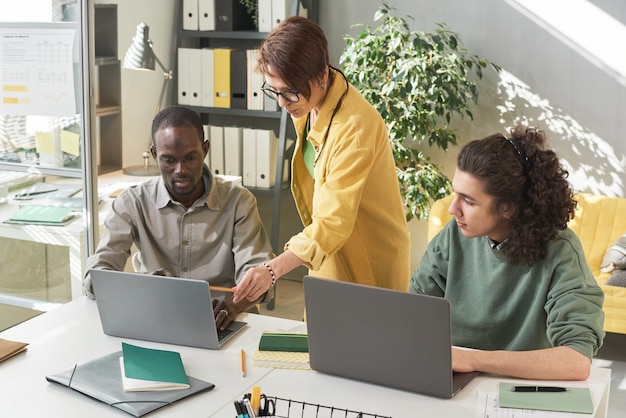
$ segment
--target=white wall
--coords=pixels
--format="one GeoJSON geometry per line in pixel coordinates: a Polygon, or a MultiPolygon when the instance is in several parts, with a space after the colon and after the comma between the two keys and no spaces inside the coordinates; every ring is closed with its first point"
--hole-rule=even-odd
{"type": "MultiPolygon", "coordinates": [[[[395,14],[399,16],[413,15],[412,29],[432,31],[436,22],[443,22],[460,35],[467,50],[502,66],[506,72],[500,77],[490,76],[481,82],[482,96],[471,127],[464,123],[459,125],[459,132],[464,142],[503,130],[519,122],[537,124],[547,130],[551,142],[571,171],[571,181],[576,189],[626,197],[626,143],[621,134],[626,128],[626,20],[626,4],[621,0],[507,0],[416,0],[410,3],[399,0],[390,0],[389,4],[396,8],[395,14]]],[[[330,39],[332,59],[337,63],[344,44],[343,35],[347,33],[354,35],[359,30],[349,27],[355,23],[364,23],[374,26],[373,17],[380,4],[379,0],[347,0],[336,2],[321,0],[320,22],[330,39]],[[347,18],[336,19],[339,14],[347,18]]]]}
{"type": "MultiPolygon", "coordinates": [[[[152,120],[155,114],[160,93],[164,78],[163,72],[158,68],[154,71],[142,71],[122,69],[121,84],[122,84],[123,166],[143,165],[142,154],[150,140],[150,129],[152,120]]],[[[118,48],[119,58],[122,62],[126,51],[130,45],[138,24],[142,22],[146,23],[150,29],[150,37],[153,42],[155,53],[167,69],[173,69],[175,61],[178,1],[170,0],[130,0],[108,1],[100,0],[95,3],[112,3],[118,5],[118,48]]],[[[174,90],[174,82],[169,82],[169,96],[174,90]]]]}
{"type": "MultiPolygon", "coordinates": [[[[502,131],[520,122],[542,126],[570,173],[570,180],[576,190],[626,197],[626,140],[621,136],[626,129],[626,2],[620,0],[431,0],[388,0],[398,16],[413,15],[412,29],[433,31],[437,22],[443,22],[460,35],[466,50],[499,65],[505,70],[500,76],[488,71],[480,84],[481,94],[473,121],[461,120],[453,123],[462,143],[502,131]]],[[[141,154],[149,138],[149,129],[162,81],[161,73],[144,74],[122,69],[124,140],[124,165],[142,164],[141,154]]],[[[149,26],[158,56],[167,65],[172,66],[175,48],[177,2],[173,0],[118,0],[120,59],[129,45],[137,24],[144,20],[149,26]]],[[[320,0],[320,23],[328,37],[332,62],[337,65],[345,44],[343,35],[359,33],[352,25],[362,23],[374,26],[373,15],[383,2],[379,0],[320,0]]],[[[412,222],[410,226],[412,238],[413,266],[417,265],[425,246],[425,222],[412,222]]],[[[446,154],[434,150],[425,152],[451,176],[457,151],[453,149],[446,154]]]]}

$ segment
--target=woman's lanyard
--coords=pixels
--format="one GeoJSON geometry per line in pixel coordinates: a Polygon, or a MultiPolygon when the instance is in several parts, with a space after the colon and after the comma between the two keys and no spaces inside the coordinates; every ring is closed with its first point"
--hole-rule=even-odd
{"type": "MultiPolygon", "coordinates": [[[[314,168],[316,160],[315,149],[308,139],[308,134],[310,130],[310,113],[307,118],[303,135],[304,142],[303,143],[303,156],[305,165],[312,178],[314,178],[314,168]]],[[[346,89],[340,98],[331,116],[322,143],[323,148],[329,133],[330,127],[335,116],[341,105],[342,101],[349,89],[348,80],[341,70],[330,67],[338,71],[343,76],[346,83],[346,89]]]]}
{"type": "Polygon", "coordinates": [[[304,142],[303,145],[303,156],[305,165],[310,174],[313,179],[314,177],[315,150],[315,149],[308,139],[308,135],[310,128],[310,114],[307,118],[303,135],[304,142]]]}

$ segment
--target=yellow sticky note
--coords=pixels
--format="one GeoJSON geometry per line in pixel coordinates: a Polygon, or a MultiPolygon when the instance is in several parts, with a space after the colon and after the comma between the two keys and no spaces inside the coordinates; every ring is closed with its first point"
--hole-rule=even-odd
{"type": "Polygon", "coordinates": [[[54,154],[54,147],[53,136],[52,132],[35,132],[36,145],[36,149],[37,153],[44,154],[54,154]]]}
{"type": "Polygon", "coordinates": [[[79,145],[79,140],[80,138],[78,134],[69,131],[63,130],[61,132],[61,150],[67,153],[78,156],[80,152],[79,145]]]}

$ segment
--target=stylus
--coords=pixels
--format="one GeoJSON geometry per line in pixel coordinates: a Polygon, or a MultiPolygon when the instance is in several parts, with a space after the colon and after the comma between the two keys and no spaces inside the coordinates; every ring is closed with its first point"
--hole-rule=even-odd
{"type": "Polygon", "coordinates": [[[567,390],[565,387],[543,386],[514,386],[513,389],[514,392],[563,392],[567,390]]]}

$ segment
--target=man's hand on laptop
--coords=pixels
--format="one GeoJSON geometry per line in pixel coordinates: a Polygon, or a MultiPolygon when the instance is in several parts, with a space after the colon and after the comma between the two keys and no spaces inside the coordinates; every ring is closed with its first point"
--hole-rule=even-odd
{"type": "Polygon", "coordinates": [[[217,328],[220,330],[224,330],[238,317],[236,316],[252,304],[246,300],[243,301],[238,304],[233,303],[232,297],[224,300],[214,299],[212,300],[213,310],[217,328]]]}
{"type": "Polygon", "coordinates": [[[168,277],[173,277],[173,274],[167,270],[162,268],[160,268],[148,274],[168,277]]]}

